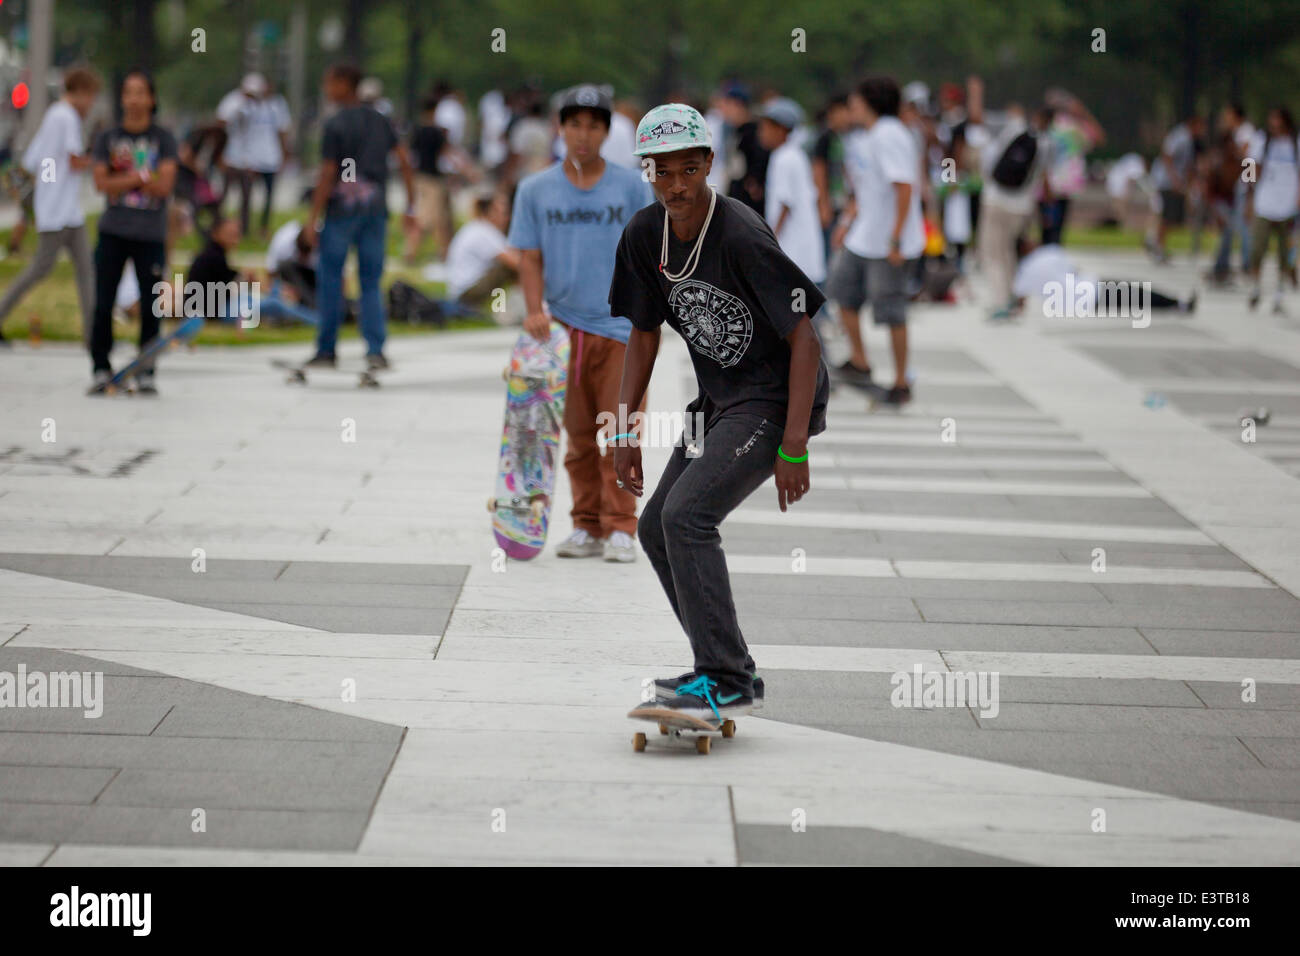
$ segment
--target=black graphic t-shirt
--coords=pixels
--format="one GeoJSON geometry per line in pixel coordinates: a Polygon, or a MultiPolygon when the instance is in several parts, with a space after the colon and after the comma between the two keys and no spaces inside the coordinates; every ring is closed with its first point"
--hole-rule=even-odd
{"type": "Polygon", "coordinates": [[[326,122],[323,134],[321,153],[322,159],[331,160],[339,165],[336,184],[327,204],[326,216],[387,215],[386,190],[388,175],[388,155],[398,143],[398,137],[390,121],[372,107],[365,105],[353,105],[340,110],[326,122]]]}
{"type": "MultiPolygon", "coordinates": [[[[178,149],[174,136],[166,129],[151,123],[147,129],[133,134],[119,125],[101,132],[94,145],[92,155],[95,162],[105,164],[110,175],[147,171],[156,177],[163,162],[177,159],[178,149]]],[[[99,232],[135,240],[161,242],[165,240],[167,198],[147,194],[142,188],[128,190],[107,200],[107,206],[99,222],[99,232]]]]}
{"type": "MultiPolygon", "coordinates": [[[[665,321],[687,341],[701,392],[687,412],[705,412],[707,424],[722,412],[741,411],[758,414],[784,427],[789,396],[790,348],[785,339],[804,317],[815,315],[826,300],[817,287],[781,250],[767,222],[741,202],[719,195],[695,271],[688,278],[672,283],[659,268],[665,212],[659,202],[636,212],[623,233],[617,251],[609,299],[613,314],[626,316],[637,329],[652,331],[665,321]]],[[[808,434],[823,432],[830,384],[825,362],[820,363],[808,434]]],[[[680,273],[696,241],[680,242],[669,229],[668,271],[680,273]]]]}

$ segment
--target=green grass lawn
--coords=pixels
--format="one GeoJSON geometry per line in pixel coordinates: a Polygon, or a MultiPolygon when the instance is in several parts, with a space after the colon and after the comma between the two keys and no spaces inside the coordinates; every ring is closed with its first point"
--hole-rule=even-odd
{"type": "MultiPolygon", "coordinates": [[[[49,277],[30,291],[2,324],[4,337],[22,340],[30,337],[32,320],[38,319],[42,339],[61,341],[80,341],[82,337],[80,314],[72,263],[62,256],[49,277]]],[[[249,345],[314,341],[314,329],[302,326],[265,326],[247,330],[223,323],[209,322],[196,341],[200,344],[249,345]]],[[[404,241],[401,231],[401,217],[390,217],[388,240],[388,263],[385,273],[385,285],[400,278],[435,299],[446,292],[443,284],[423,281],[419,268],[405,265],[401,258],[404,241]]],[[[29,229],[19,253],[0,261],[0,290],[12,281],[26,266],[35,250],[37,240],[34,230],[29,229]]],[[[496,323],[489,318],[470,317],[449,321],[446,331],[495,327],[496,323]]],[[[188,260],[200,250],[199,236],[192,234],[177,242],[175,249],[177,260],[188,260]]],[[[412,326],[402,322],[391,322],[388,331],[394,335],[434,334],[443,331],[429,326],[412,326]]],[[[256,236],[245,236],[235,256],[265,254],[266,244],[256,236]]],[[[272,231],[302,212],[290,210],[272,214],[272,231]]],[[[128,327],[117,323],[115,334],[132,339],[138,332],[138,321],[128,327]]],[[[346,324],[340,334],[344,340],[360,337],[354,326],[346,324]]],[[[10,231],[0,229],[0,245],[8,242],[10,231]]],[[[91,236],[95,235],[97,216],[88,220],[91,236]]],[[[356,295],[355,283],[350,283],[349,295],[356,295]]],[[[170,267],[169,274],[179,270],[170,267]]]]}

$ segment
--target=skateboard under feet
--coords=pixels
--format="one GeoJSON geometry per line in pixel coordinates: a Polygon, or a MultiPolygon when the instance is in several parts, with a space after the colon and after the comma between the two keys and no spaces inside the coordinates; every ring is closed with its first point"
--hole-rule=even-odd
{"type": "MultiPolygon", "coordinates": [[[[634,711],[628,716],[657,723],[659,735],[679,740],[693,740],[696,751],[701,754],[710,754],[713,738],[720,737],[729,739],[735,736],[736,730],[735,720],[725,718],[721,723],[702,720],[680,714],[647,713],[643,715],[634,711]]],[[[646,750],[649,738],[646,732],[636,732],[632,740],[635,752],[642,752],[646,750]]]]}
{"type": "MultiPolygon", "coordinates": [[[[331,369],[327,367],[311,367],[306,365],[292,363],[285,360],[277,359],[271,361],[273,367],[287,372],[286,384],[297,385],[308,385],[308,372],[341,372],[348,373],[348,369],[331,369]]],[[[351,373],[359,376],[357,384],[359,388],[377,388],[381,385],[377,375],[377,370],[363,369],[360,371],[351,373]]]]}

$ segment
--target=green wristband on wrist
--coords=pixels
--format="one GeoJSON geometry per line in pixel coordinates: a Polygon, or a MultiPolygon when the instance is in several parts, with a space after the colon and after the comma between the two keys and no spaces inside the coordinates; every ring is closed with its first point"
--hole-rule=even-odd
{"type": "Polygon", "coordinates": [[[785,453],[780,445],[778,445],[778,455],[784,460],[790,463],[802,463],[808,460],[809,454],[807,451],[800,457],[790,457],[785,453]]]}

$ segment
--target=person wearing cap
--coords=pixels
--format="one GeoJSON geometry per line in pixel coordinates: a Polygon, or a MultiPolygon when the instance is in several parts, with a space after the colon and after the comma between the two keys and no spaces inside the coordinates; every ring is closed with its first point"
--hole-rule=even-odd
{"type": "Polygon", "coordinates": [[[249,73],[244,78],[239,89],[226,96],[218,106],[217,118],[229,135],[224,157],[227,174],[225,188],[227,193],[233,183],[240,188],[240,220],[243,234],[249,234],[251,198],[254,182],[261,181],[265,192],[261,220],[262,238],[268,237],[274,182],[288,152],[288,133],[292,125],[288,106],[283,97],[272,93],[265,78],[260,73],[249,73]]]}
{"type": "MultiPolygon", "coordinates": [[[[641,543],[691,644],[695,664],[689,674],[655,681],[656,699],[640,706],[647,712],[686,713],[712,722],[749,711],[764,693],[739,625],[718,529],[725,517],[772,477],[782,512],[809,491],[808,440],[825,429],[829,380],[811,320],[825,300],[813,281],[785,254],[768,224],[744,202],[717,194],[707,183],[714,152],[708,126],[696,110],[682,104],[665,104],[650,111],[638,125],[637,150],[653,183],[657,202],[634,215],[619,243],[609,299],[612,312],[627,315],[632,325],[618,402],[629,409],[643,402],[660,344],[661,327],[665,322],[687,341],[700,392],[686,409],[687,427],[644,510],[639,530],[641,543]]],[[[636,439],[615,442],[614,462],[619,481],[640,497],[646,479],[636,439]]]]}
{"type": "Polygon", "coordinates": [[[600,151],[609,130],[612,105],[608,92],[590,84],[565,90],[558,98],[559,123],[566,150],[565,160],[524,178],[518,186],[508,236],[509,246],[520,251],[519,277],[526,304],[525,331],[543,341],[549,337],[552,319],[561,323],[570,331],[570,352],[564,420],[568,441],[565,463],[573,494],[573,532],[557,549],[559,557],[601,557],[614,563],[635,561],[636,499],[616,483],[612,457],[603,454],[596,437],[603,415],[617,415],[618,388],[631,326],[621,311],[611,310],[606,297],[619,238],[634,213],[653,200],[640,172],[605,161],[600,151]]]}
{"type": "Polygon", "coordinates": [[[826,279],[826,263],[818,212],[818,196],[808,155],[790,137],[803,118],[803,111],[797,103],[787,98],[779,97],[766,103],[760,112],[759,137],[762,146],[769,151],[765,188],[765,218],[785,253],[810,279],[819,284],[826,279]]]}
{"type": "Polygon", "coordinates": [[[875,324],[889,327],[894,360],[895,382],[886,395],[890,404],[903,404],[912,398],[907,376],[908,345],[906,324],[908,267],[922,256],[926,243],[920,203],[921,167],[914,140],[899,118],[900,93],[896,82],[891,77],[872,77],[864,80],[850,96],[850,112],[863,129],[855,130],[845,140],[846,168],[854,193],[837,226],[835,245],[843,244],[831,266],[827,292],[840,311],[841,322],[850,344],[850,357],[837,371],[847,383],[867,387],[873,384],[860,326],[860,308],[870,299],[875,324]]]}

